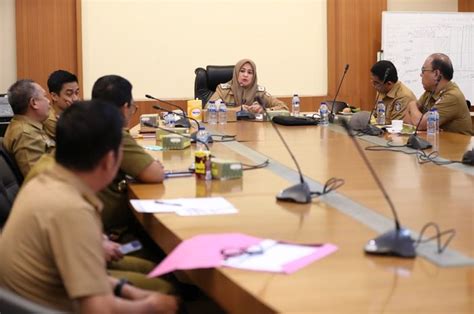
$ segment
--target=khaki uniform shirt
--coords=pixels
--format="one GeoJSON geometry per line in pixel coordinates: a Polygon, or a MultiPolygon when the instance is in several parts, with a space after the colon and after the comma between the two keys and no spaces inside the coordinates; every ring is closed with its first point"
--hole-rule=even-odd
{"type": "MultiPolygon", "coordinates": [[[[433,106],[438,110],[440,119],[439,124],[441,129],[445,131],[471,135],[472,129],[472,123],[470,115],[464,95],[459,88],[454,82],[451,81],[447,83],[444,89],[433,95],[426,106],[426,108],[422,108],[422,114],[430,110],[433,106]]],[[[424,106],[431,92],[426,92],[419,98],[418,103],[424,106]]]]}
{"type": "Polygon", "coordinates": [[[106,233],[113,233],[120,234],[127,230],[130,221],[133,221],[133,215],[128,207],[128,198],[126,186],[126,176],[136,177],[154,161],[153,157],[146,152],[131,136],[127,130],[123,130],[123,138],[122,142],[123,148],[123,159],[118,173],[113,181],[103,190],[98,194],[104,204],[104,208],[102,212],[102,218],[106,233]]]}
{"type": "Polygon", "coordinates": [[[55,142],[44,132],[42,123],[33,120],[23,115],[15,115],[8,126],[4,137],[3,144],[6,150],[9,152],[16,162],[23,176],[26,176],[31,168],[42,155],[46,153],[53,152],[55,147],[55,142]]]}
{"type": "Polygon", "coordinates": [[[381,96],[385,106],[386,120],[385,124],[391,124],[391,120],[403,120],[408,103],[412,101],[416,101],[416,97],[412,91],[405,85],[401,81],[397,81],[392,88],[387,94],[382,94],[381,96]]]}
{"type": "Polygon", "coordinates": [[[52,107],[49,113],[48,117],[43,123],[44,130],[45,132],[50,138],[55,139],[56,137],[56,126],[59,116],[54,109],[54,107],[52,107]]]}
{"type": "MultiPolygon", "coordinates": [[[[233,108],[239,108],[241,107],[236,105],[234,95],[231,89],[231,84],[227,83],[223,83],[218,85],[215,93],[211,96],[210,101],[214,101],[220,99],[225,102],[229,108],[235,107],[233,108]]],[[[266,108],[272,110],[289,110],[286,104],[280,100],[271,96],[268,92],[266,92],[263,86],[258,85],[256,96],[262,98],[265,102],[267,104],[266,108]]],[[[253,100],[249,102],[248,101],[247,105],[251,105],[255,101],[253,100]]]]}
{"type": "Polygon", "coordinates": [[[0,237],[0,284],[20,295],[37,303],[63,311],[73,312],[75,305],[74,299],[91,296],[112,293],[106,272],[104,251],[102,245],[102,231],[100,217],[101,203],[92,190],[71,172],[57,164],[54,168],[39,175],[24,186],[18,195],[6,225],[0,237]]]}

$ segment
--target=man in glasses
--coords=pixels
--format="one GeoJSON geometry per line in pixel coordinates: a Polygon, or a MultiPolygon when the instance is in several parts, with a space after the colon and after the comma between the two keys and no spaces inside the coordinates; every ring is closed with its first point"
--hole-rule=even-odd
{"type": "Polygon", "coordinates": [[[452,80],[454,71],[451,60],[447,55],[440,53],[436,53],[429,56],[425,61],[421,70],[422,84],[425,90],[424,94],[416,101],[410,102],[405,116],[404,121],[413,125],[417,125],[420,120],[419,130],[426,130],[428,115],[425,113],[434,107],[438,110],[440,119],[439,124],[441,129],[445,131],[471,135],[472,129],[472,124],[465,97],[459,88],[452,80]]]}
{"type": "Polygon", "coordinates": [[[39,160],[42,155],[53,151],[56,143],[46,134],[43,128],[43,123],[48,117],[50,109],[50,102],[44,89],[37,83],[32,80],[26,79],[18,81],[11,86],[8,91],[8,99],[14,113],[14,116],[7,128],[3,141],[3,145],[15,160],[19,169],[23,176],[26,176],[34,164],[39,160]]]}
{"type": "Polygon", "coordinates": [[[393,63],[389,61],[383,60],[374,64],[371,69],[371,80],[374,87],[379,94],[379,98],[384,102],[386,114],[386,124],[390,124],[392,120],[402,120],[405,115],[405,112],[409,102],[417,100],[412,91],[400,81],[398,79],[397,71],[393,63]]]}
{"type": "Polygon", "coordinates": [[[153,159],[131,136],[126,128],[131,117],[136,112],[136,107],[133,102],[132,93],[132,84],[126,79],[117,75],[107,75],[98,79],[94,84],[92,91],[92,99],[98,99],[111,103],[119,109],[124,119],[123,142],[123,150],[124,154],[118,174],[112,182],[107,188],[100,192],[99,196],[105,205],[102,214],[105,232],[110,236],[112,240],[124,243],[134,240],[138,238],[144,244],[144,248],[140,252],[140,257],[157,261],[161,256],[157,257],[152,254],[147,254],[147,252],[155,252],[154,244],[146,235],[128,207],[128,200],[126,176],[130,177],[144,183],[159,183],[163,181],[164,177],[164,169],[162,165],[159,161],[153,159]]]}

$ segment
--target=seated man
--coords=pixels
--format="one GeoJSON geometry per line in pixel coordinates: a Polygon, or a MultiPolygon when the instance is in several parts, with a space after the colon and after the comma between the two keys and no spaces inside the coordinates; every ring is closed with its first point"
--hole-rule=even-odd
{"type": "Polygon", "coordinates": [[[453,77],[453,67],[451,61],[446,54],[436,53],[429,56],[424,63],[420,74],[425,92],[419,99],[418,102],[414,101],[409,103],[406,114],[404,118],[404,122],[417,126],[419,121],[419,130],[426,130],[428,117],[425,113],[434,107],[438,110],[440,119],[439,124],[440,128],[445,131],[471,135],[472,128],[472,124],[465,97],[457,85],[451,81],[453,77]]]}
{"type": "Polygon", "coordinates": [[[47,135],[51,138],[55,139],[55,130],[57,121],[62,112],[74,102],[80,99],[78,79],[75,75],[67,71],[61,70],[57,70],[50,74],[47,82],[48,88],[52,102],[52,109],[49,114],[48,118],[44,122],[44,129],[47,135]]]}
{"type": "MultiPolygon", "coordinates": [[[[412,91],[398,79],[397,71],[392,62],[383,60],[374,64],[371,69],[371,78],[372,84],[378,93],[380,93],[379,98],[385,103],[385,124],[391,124],[391,120],[402,120],[409,102],[416,101],[416,98],[412,91]],[[389,71],[387,76],[384,81],[385,74],[387,70],[389,71]]],[[[376,116],[376,111],[373,115],[376,116]]]]}
{"type": "Polygon", "coordinates": [[[3,144],[5,148],[15,160],[22,175],[26,176],[31,168],[43,154],[48,153],[53,151],[55,146],[54,140],[47,136],[43,128],[43,122],[47,119],[50,108],[50,103],[43,88],[38,84],[31,80],[19,80],[10,87],[8,91],[8,99],[14,113],[14,116],[8,126],[4,137],[3,144]]]}
{"type": "Polygon", "coordinates": [[[13,206],[11,214],[0,239],[0,284],[20,295],[35,302],[61,311],[86,313],[117,312],[133,313],[142,312],[176,311],[176,301],[174,297],[135,288],[121,281],[108,277],[105,266],[100,215],[102,204],[95,194],[109,184],[116,174],[121,161],[122,120],[119,112],[112,106],[106,103],[83,102],[74,104],[63,113],[57,124],[57,138],[58,148],[55,156],[57,164],[53,168],[39,175],[26,184],[19,193],[13,206]]]}
{"type": "MultiPolygon", "coordinates": [[[[98,99],[109,102],[116,106],[120,111],[124,120],[122,136],[123,136],[123,159],[120,165],[119,171],[115,178],[99,195],[104,204],[104,209],[102,213],[102,217],[105,231],[108,235],[113,235],[112,239],[123,243],[129,241],[138,236],[142,240],[146,240],[146,235],[143,234],[141,228],[128,207],[128,198],[126,186],[126,177],[129,176],[145,183],[158,183],[163,181],[164,177],[164,169],[160,162],[152,158],[131,136],[126,128],[131,116],[136,112],[136,107],[133,103],[132,94],[132,86],[130,82],[124,78],[116,75],[108,75],[98,79],[93,86],[92,95],[92,99],[98,99]]],[[[140,255],[140,256],[156,260],[152,256],[140,255]]],[[[142,250],[143,254],[147,250],[142,250]]]]}

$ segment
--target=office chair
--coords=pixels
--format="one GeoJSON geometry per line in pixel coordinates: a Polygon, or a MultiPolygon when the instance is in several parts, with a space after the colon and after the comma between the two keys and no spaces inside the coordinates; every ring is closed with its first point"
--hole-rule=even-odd
{"type": "Polygon", "coordinates": [[[471,102],[468,100],[466,100],[466,101],[467,106],[470,112],[471,109],[471,102]]]}
{"type": "Polygon", "coordinates": [[[326,102],[328,109],[329,112],[334,112],[332,113],[336,114],[340,112],[345,108],[348,107],[347,103],[342,101],[337,101],[333,102],[332,100],[327,100],[324,102],[326,102]],[[333,103],[334,104],[334,108],[332,111],[333,103]]]}
{"type": "Polygon", "coordinates": [[[61,313],[58,311],[56,311],[37,304],[30,301],[4,288],[0,287],[0,312],[3,313],[61,313]]]}
{"type": "Polygon", "coordinates": [[[227,82],[232,79],[234,66],[233,65],[223,66],[208,65],[205,69],[200,67],[195,69],[195,80],[194,97],[202,100],[203,107],[205,105],[216,90],[218,84],[227,82]]]}
{"type": "Polygon", "coordinates": [[[7,151],[3,147],[3,138],[0,138],[0,229],[2,228],[6,221],[8,217],[15,198],[19,190],[23,178],[18,169],[15,162],[11,159],[7,151]]]}

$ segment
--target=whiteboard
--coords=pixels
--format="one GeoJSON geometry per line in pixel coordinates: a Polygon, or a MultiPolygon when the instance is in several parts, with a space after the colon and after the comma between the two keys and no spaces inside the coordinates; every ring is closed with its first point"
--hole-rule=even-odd
{"type": "Polygon", "coordinates": [[[467,99],[474,100],[474,13],[466,13],[414,12],[382,12],[382,41],[383,59],[393,62],[398,71],[399,80],[403,82],[419,97],[424,92],[421,82],[420,71],[425,60],[430,54],[438,52],[447,54],[452,61],[454,69],[453,81],[457,83],[467,99]]]}

